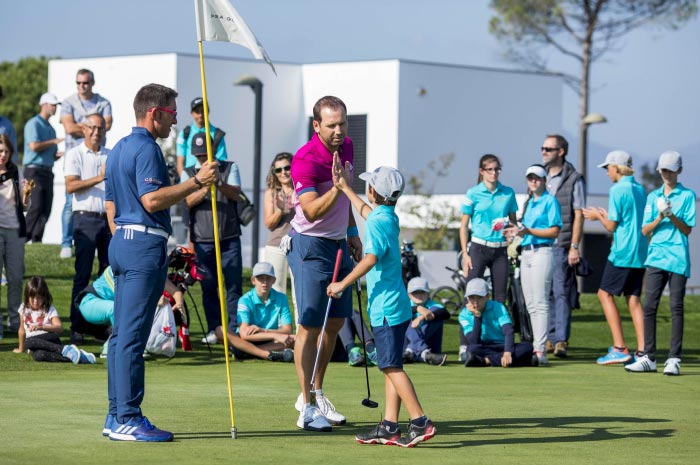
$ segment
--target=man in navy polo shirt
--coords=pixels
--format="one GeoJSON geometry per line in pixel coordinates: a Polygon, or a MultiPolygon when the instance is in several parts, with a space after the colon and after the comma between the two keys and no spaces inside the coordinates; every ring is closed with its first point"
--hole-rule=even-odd
{"type": "Polygon", "coordinates": [[[205,162],[197,174],[188,182],[171,186],[164,157],[155,139],[167,137],[173,124],[177,122],[176,91],[158,84],[149,84],[139,89],[133,103],[137,124],[131,134],[119,141],[109,156],[105,176],[105,205],[113,236],[109,250],[109,261],[114,273],[115,285],[114,324],[108,352],[108,385],[109,409],[103,430],[112,440],[149,442],[172,441],[173,433],[155,428],[142,413],[140,407],[144,394],[144,362],[142,356],[152,324],[157,302],[165,283],[167,271],[167,240],[172,231],[169,207],[183,200],[186,196],[218,181],[217,164],[205,162]]]}

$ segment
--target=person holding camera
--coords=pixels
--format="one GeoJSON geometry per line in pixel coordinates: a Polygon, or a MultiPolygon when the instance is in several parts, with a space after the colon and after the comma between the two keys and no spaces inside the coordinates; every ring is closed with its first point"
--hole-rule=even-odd
{"type": "MultiPolygon", "coordinates": [[[[229,318],[228,329],[235,331],[238,301],[242,294],[242,279],[241,226],[237,210],[237,203],[241,191],[239,170],[236,162],[218,161],[220,176],[216,191],[216,197],[222,272],[226,289],[226,304],[229,318]]],[[[223,342],[223,331],[217,331],[222,325],[218,292],[217,274],[212,209],[210,189],[200,189],[186,197],[185,203],[189,211],[189,223],[190,239],[193,244],[198,261],[206,271],[206,277],[202,282],[202,301],[209,331],[205,339],[210,343],[223,342]]],[[[197,174],[199,167],[207,160],[206,133],[198,133],[193,136],[191,152],[197,159],[195,167],[185,169],[180,176],[180,182],[184,183],[197,174]]]]}

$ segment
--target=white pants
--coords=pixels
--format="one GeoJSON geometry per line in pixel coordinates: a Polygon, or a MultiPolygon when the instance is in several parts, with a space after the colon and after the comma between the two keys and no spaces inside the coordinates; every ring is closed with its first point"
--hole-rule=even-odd
{"type": "Polygon", "coordinates": [[[550,299],[550,293],[552,288],[553,264],[553,250],[550,246],[532,250],[524,250],[521,255],[521,282],[527,309],[530,316],[533,334],[533,349],[544,353],[547,336],[550,299]]]}
{"type": "Polygon", "coordinates": [[[265,246],[265,261],[271,263],[275,271],[276,281],[272,288],[286,295],[287,291],[287,276],[289,275],[291,281],[292,295],[295,325],[297,324],[298,318],[296,308],[296,297],[294,291],[294,279],[292,273],[288,273],[289,268],[286,255],[279,247],[273,246],[265,246]]]}

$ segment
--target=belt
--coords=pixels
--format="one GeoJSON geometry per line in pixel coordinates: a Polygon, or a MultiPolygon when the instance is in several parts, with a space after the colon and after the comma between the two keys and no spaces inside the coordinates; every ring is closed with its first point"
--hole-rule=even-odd
{"type": "Polygon", "coordinates": [[[102,212],[81,211],[75,211],[72,213],[84,216],[98,218],[102,219],[106,219],[107,217],[106,213],[102,212]]]}
{"type": "Polygon", "coordinates": [[[545,243],[542,243],[538,244],[534,244],[523,246],[521,246],[523,251],[528,250],[536,250],[540,248],[547,248],[552,247],[552,244],[545,243]]]}
{"type": "Polygon", "coordinates": [[[48,166],[33,164],[29,164],[31,165],[26,165],[24,169],[29,168],[41,171],[53,171],[53,168],[48,166]]]}
{"type": "Polygon", "coordinates": [[[130,224],[128,225],[117,225],[115,229],[122,229],[136,231],[148,234],[152,234],[168,239],[170,235],[166,231],[158,228],[150,227],[143,225],[130,224]]]}
{"type": "Polygon", "coordinates": [[[493,242],[480,239],[476,237],[472,237],[471,242],[492,248],[496,248],[507,247],[509,243],[505,241],[501,242],[493,242]]]}

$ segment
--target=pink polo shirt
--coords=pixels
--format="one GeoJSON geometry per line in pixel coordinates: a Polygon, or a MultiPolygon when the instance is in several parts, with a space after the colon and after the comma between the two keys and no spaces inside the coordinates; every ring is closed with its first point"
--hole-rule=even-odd
{"type": "MultiPolygon", "coordinates": [[[[309,222],[304,215],[298,199],[301,195],[307,192],[316,192],[320,197],[334,187],[331,172],[333,155],[320,140],[315,133],[310,141],[299,149],[291,161],[291,175],[297,196],[295,204],[295,215],[291,222],[294,230],[305,235],[328,238],[338,240],[346,237],[350,204],[349,199],[344,195],[340,195],[333,206],[325,215],[314,222],[309,222]]],[[[346,137],[339,151],[341,161],[344,165],[346,161],[353,162],[353,150],[352,141],[346,137]]],[[[354,171],[350,174],[354,175],[354,171]]]]}

